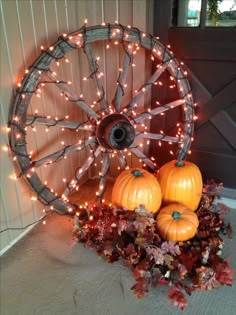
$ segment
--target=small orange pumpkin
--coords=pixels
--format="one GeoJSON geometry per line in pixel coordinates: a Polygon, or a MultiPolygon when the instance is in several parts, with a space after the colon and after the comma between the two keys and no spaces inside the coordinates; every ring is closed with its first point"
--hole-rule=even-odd
{"type": "Polygon", "coordinates": [[[112,204],[125,208],[129,210],[134,210],[140,206],[141,204],[145,206],[146,210],[150,212],[155,212],[160,209],[161,201],[161,191],[160,186],[155,176],[143,169],[136,168],[134,169],[129,169],[122,172],[118,177],[114,185],[112,192],[112,204]]]}
{"type": "Polygon", "coordinates": [[[178,242],[179,241],[185,241],[192,238],[196,233],[199,223],[198,217],[194,212],[183,205],[174,203],[167,206],[161,209],[157,217],[157,221],[156,222],[158,230],[161,236],[165,240],[174,241],[178,242]]]}
{"type": "Polygon", "coordinates": [[[197,210],[202,194],[202,187],[203,185],[201,173],[198,167],[193,163],[185,161],[180,161],[172,160],[161,167],[159,171],[158,180],[161,187],[163,200],[163,204],[166,205],[172,203],[179,203],[183,204],[189,208],[193,211],[197,210]]]}

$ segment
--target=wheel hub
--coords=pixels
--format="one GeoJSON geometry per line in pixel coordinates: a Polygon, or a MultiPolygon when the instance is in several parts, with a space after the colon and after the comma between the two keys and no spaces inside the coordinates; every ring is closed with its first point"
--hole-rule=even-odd
{"type": "Polygon", "coordinates": [[[110,114],[103,118],[98,126],[97,131],[97,138],[100,144],[104,147],[108,149],[113,149],[122,150],[129,147],[133,143],[135,136],[135,131],[133,126],[127,117],[121,114],[110,114]]]}

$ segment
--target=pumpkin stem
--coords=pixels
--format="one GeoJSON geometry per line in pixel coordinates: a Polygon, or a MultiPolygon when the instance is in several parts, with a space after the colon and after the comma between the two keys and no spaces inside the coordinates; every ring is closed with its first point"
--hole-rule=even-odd
{"type": "Polygon", "coordinates": [[[180,212],[176,211],[175,210],[172,214],[172,218],[175,220],[177,220],[181,218],[181,216],[180,212]]]}
{"type": "Polygon", "coordinates": [[[185,166],[185,164],[183,160],[178,160],[180,161],[177,160],[175,164],[175,166],[181,167],[185,166]]]}
{"type": "Polygon", "coordinates": [[[140,170],[134,169],[136,170],[134,170],[131,172],[133,176],[137,177],[142,176],[142,174],[140,170]]]}

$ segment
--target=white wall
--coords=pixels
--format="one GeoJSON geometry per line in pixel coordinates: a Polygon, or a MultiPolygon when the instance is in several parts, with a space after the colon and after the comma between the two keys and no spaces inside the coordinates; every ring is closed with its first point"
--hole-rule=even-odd
{"type": "MultiPolygon", "coordinates": [[[[63,33],[69,33],[78,29],[83,25],[86,17],[89,25],[97,25],[105,21],[113,24],[116,20],[125,25],[132,25],[148,33],[152,33],[153,9],[153,0],[45,0],[0,0],[0,23],[1,33],[0,56],[1,60],[0,89],[1,144],[0,193],[1,230],[12,227],[24,227],[42,216],[43,207],[40,202],[30,200],[33,195],[23,179],[13,180],[9,178],[11,174],[17,173],[12,160],[11,152],[7,152],[3,149],[8,145],[7,124],[10,106],[14,98],[17,83],[21,80],[27,67],[33,62],[40,53],[40,45],[46,47],[55,41],[63,33]]],[[[27,145],[28,152],[32,151],[36,158],[57,150],[60,146],[61,134],[55,129],[46,134],[44,130],[39,128],[35,134],[30,127],[28,132],[27,145]]],[[[42,180],[49,182],[49,186],[60,191],[62,185],[61,177],[71,177],[78,164],[78,159],[84,160],[86,152],[78,157],[73,154],[69,157],[69,163],[65,164],[59,163],[52,168],[43,168],[38,170],[42,180]]],[[[53,87],[50,94],[55,96],[50,98],[45,92],[39,101],[35,97],[28,111],[34,112],[37,108],[40,114],[59,116],[67,108],[64,102],[59,101],[56,92],[53,87]]],[[[73,89],[79,88],[83,90],[89,89],[84,84],[79,72],[87,69],[77,56],[73,55],[70,59],[70,64],[59,66],[59,73],[63,73],[63,77],[73,78],[73,89]]],[[[0,234],[1,240],[1,254],[17,241],[28,230],[9,230],[0,234]]],[[[141,58],[139,62],[139,67],[134,70],[133,76],[140,80],[145,73],[145,61],[141,58]]],[[[81,112],[73,107],[69,107],[70,118],[79,119],[81,112]]],[[[109,63],[110,67],[119,67],[119,57],[115,54],[113,63],[109,63]]],[[[74,136],[66,132],[63,140],[73,143],[74,136]]],[[[109,97],[108,83],[110,79],[108,76],[104,82],[109,97]]],[[[136,86],[132,79],[131,86],[136,86]]],[[[105,74],[109,74],[109,68],[105,74]]]]}

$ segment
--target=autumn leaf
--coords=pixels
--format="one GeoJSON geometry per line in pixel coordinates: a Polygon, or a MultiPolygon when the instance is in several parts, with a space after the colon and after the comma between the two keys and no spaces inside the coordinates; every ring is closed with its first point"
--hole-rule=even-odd
{"type": "Polygon", "coordinates": [[[124,252],[126,256],[130,256],[128,255],[135,253],[135,249],[134,244],[130,243],[124,248],[124,252]]]}
{"type": "Polygon", "coordinates": [[[184,265],[179,263],[177,267],[178,272],[180,279],[184,279],[186,275],[188,272],[185,266],[184,265]]]}
{"type": "Polygon", "coordinates": [[[172,270],[174,267],[172,264],[174,260],[174,259],[171,255],[165,254],[164,257],[164,261],[166,265],[167,265],[170,270],[172,270]]]}
{"type": "Polygon", "coordinates": [[[175,305],[182,309],[187,305],[186,295],[198,290],[209,290],[217,288],[221,285],[232,285],[234,271],[230,269],[228,260],[224,261],[220,256],[223,244],[222,233],[232,237],[232,230],[231,226],[224,223],[223,219],[223,215],[227,210],[223,204],[215,205],[214,200],[217,196],[218,191],[220,184],[214,181],[210,181],[205,187],[200,205],[196,212],[199,220],[199,226],[197,235],[193,239],[183,242],[162,241],[162,240],[153,221],[153,215],[148,213],[142,205],[135,211],[127,211],[126,209],[116,208],[102,204],[97,205],[92,208],[81,209],[74,221],[74,227],[72,231],[73,236],[90,248],[96,250],[98,254],[105,257],[107,262],[112,262],[117,260],[121,257],[133,273],[133,276],[136,282],[131,288],[138,298],[143,297],[148,291],[149,285],[155,286],[163,284],[167,285],[171,283],[175,285],[169,292],[169,297],[175,305]]]}
{"type": "Polygon", "coordinates": [[[147,221],[150,225],[154,223],[155,221],[153,217],[153,214],[146,210],[145,206],[144,205],[140,205],[138,206],[140,207],[135,209],[135,214],[136,212],[139,216],[144,217],[145,217],[147,221]]]}
{"type": "Polygon", "coordinates": [[[233,270],[229,268],[229,260],[225,260],[227,261],[218,264],[216,268],[216,279],[223,285],[225,285],[232,286],[233,278],[234,271],[233,270]]]}
{"type": "Polygon", "coordinates": [[[123,250],[124,255],[123,257],[129,265],[133,266],[139,262],[140,256],[141,254],[139,250],[135,248],[135,246],[131,243],[129,243],[123,250]]]}
{"type": "Polygon", "coordinates": [[[112,241],[106,240],[103,244],[103,251],[104,255],[108,255],[111,256],[113,251],[113,245],[112,241]]]}
{"type": "Polygon", "coordinates": [[[178,257],[180,261],[184,266],[185,264],[185,266],[188,271],[188,272],[192,272],[192,270],[194,267],[196,263],[199,258],[197,255],[193,255],[190,251],[189,253],[183,253],[178,257]]]}
{"type": "Polygon", "coordinates": [[[147,246],[146,248],[147,256],[151,258],[152,259],[154,259],[155,263],[155,264],[159,265],[157,264],[163,265],[164,263],[164,256],[160,248],[153,246],[147,246]]]}
{"type": "Polygon", "coordinates": [[[120,236],[122,232],[127,230],[128,226],[127,221],[125,219],[121,219],[119,222],[118,227],[118,233],[120,236]]]}
{"type": "Polygon", "coordinates": [[[144,232],[144,231],[150,224],[149,220],[145,217],[138,216],[136,220],[134,222],[135,229],[140,233],[144,232]]]}
{"type": "Polygon", "coordinates": [[[134,269],[133,274],[135,280],[137,280],[141,278],[142,276],[142,270],[140,269],[136,266],[134,269]]]}
{"type": "Polygon", "coordinates": [[[135,240],[135,244],[139,245],[140,246],[145,246],[149,245],[153,243],[154,235],[154,233],[151,229],[151,231],[146,229],[146,230],[142,231],[144,232],[139,232],[135,240]]]}
{"type": "Polygon", "coordinates": [[[219,283],[216,278],[216,274],[214,270],[213,269],[209,267],[201,266],[201,267],[196,269],[197,275],[197,284],[195,287],[196,290],[211,290],[219,287],[219,283]]]}
{"type": "Polygon", "coordinates": [[[149,282],[147,278],[143,277],[137,280],[136,284],[133,285],[131,289],[131,291],[132,289],[137,297],[138,298],[142,298],[148,291],[148,286],[149,282]]]}
{"type": "Polygon", "coordinates": [[[169,299],[173,300],[173,305],[179,307],[182,311],[187,305],[187,301],[184,295],[177,286],[174,286],[173,288],[169,290],[169,296],[168,294],[169,299]]]}
{"type": "Polygon", "coordinates": [[[176,245],[176,243],[172,241],[170,241],[166,242],[168,241],[161,243],[161,248],[164,253],[169,253],[175,256],[176,255],[180,255],[181,253],[180,249],[178,245],[176,245]]]}
{"type": "Polygon", "coordinates": [[[148,257],[146,257],[146,258],[142,260],[137,264],[136,268],[139,268],[139,270],[144,270],[146,271],[153,265],[148,257]]]}

